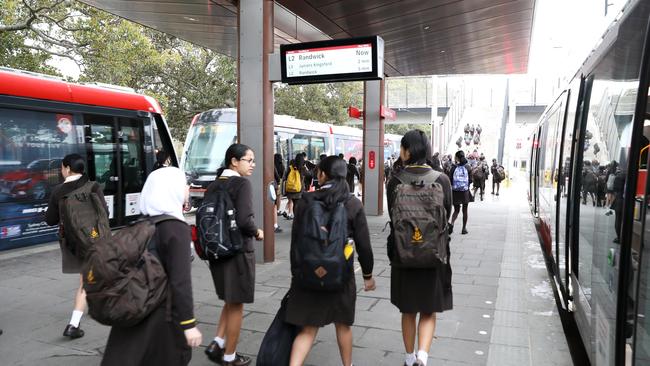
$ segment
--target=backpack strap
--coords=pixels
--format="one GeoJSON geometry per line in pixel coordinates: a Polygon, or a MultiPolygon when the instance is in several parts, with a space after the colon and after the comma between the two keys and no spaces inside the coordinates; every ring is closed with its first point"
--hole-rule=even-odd
{"type": "Polygon", "coordinates": [[[401,184],[407,184],[420,183],[428,185],[430,184],[434,184],[438,178],[442,173],[431,169],[424,175],[410,173],[405,170],[400,171],[395,177],[399,180],[401,184]]]}

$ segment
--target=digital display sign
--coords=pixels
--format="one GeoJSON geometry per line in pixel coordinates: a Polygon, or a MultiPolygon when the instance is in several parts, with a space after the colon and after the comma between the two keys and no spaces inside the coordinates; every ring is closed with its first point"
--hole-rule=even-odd
{"type": "Polygon", "coordinates": [[[290,84],[300,84],[326,82],[370,80],[383,79],[383,41],[379,36],[375,36],[304,43],[281,45],[280,52],[281,62],[282,82],[290,84]]]}

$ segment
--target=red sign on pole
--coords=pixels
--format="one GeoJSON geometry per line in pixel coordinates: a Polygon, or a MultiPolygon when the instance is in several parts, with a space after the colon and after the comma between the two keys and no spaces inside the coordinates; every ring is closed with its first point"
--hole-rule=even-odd
{"type": "Polygon", "coordinates": [[[382,105],[381,107],[380,105],[380,115],[383,119],[384,118],[391,120],[396,120],[396,111],[382,105]]]}
{"type": "Polygon", "coordinates": [[[362,118],[364,112],[355,107],[351,106],[349,106],[348,109],[348,113],[349,117],[354,118],[358,118],[356,119],[362,118]]]}
{"type": "Polygon", "coordinates": [[[375,151],[370,151],[369,154],[368,165],[369,169],[374,169],[375,167],[376,160],[375,157],[375,151]]]}

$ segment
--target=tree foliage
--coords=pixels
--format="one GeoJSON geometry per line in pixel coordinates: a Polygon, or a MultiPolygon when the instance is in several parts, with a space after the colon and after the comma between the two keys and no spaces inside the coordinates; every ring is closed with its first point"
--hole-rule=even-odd
{"type": "Polygon", "coordinates": [[[275,112],[278,114],[287,114],[292,115],[298,118],[340,125],[344,124],[349,120],[347,108],[351,105],[361,107],[363,102],[363,83],[359,82],[349,82],[347,83],[339,83],[296,85],[292,86],[288,85],[280,84],[275,88],[275,112]]]}

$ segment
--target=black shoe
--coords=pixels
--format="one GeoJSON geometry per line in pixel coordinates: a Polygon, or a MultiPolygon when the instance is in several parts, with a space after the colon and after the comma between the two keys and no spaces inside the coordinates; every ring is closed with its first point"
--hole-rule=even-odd
{"type": "Polygon", "coordinates": [[[462,229],[461,234],[464,235],[468,234],[468,231],[466,229],[462,229]]]}
{"type": "Polygon", "coordinates": [[[496,193],[496,196],[499,196],[499,193],[496,193]]]}
{"type": "Polygon", "coordinates": [[[282,233],[283,231],[283,229],[278,226],[279,227],[275,227],[274,230],[275,233],[282,233]]]}
{"type": "Polygon", "coordinates": [[[213,340],[206,348],[204,352],[207,355],[208,359],[216,363],[221,364],[223,363],[224,349],[219,346],[217,342],[213,340]]]}
{"type": "Polygon", "coordinates": [[[619,238],[615,238],[613,241],[613,243],[620,243],[620,242],[619,238]]]}
{"type": "Polygon", "coordinates": [[[496,193],[492,192],[490,193],[493,195],[496,193]]]}
{"type": "Polygon", "coordinates": [[[450,223],[448,225],[448,233],[450,236],[453,232],[453,229],[454,225],[450,223]]]}
{"type": "Polygon", "coordinates": [[[80,338],[84,336],[85,332],[78,327],[74,327],[73,325],[69,324],[68,324],[65,329],[63,333],[63,335],[72,339],[80,338]]]}
{"type": "Polygon", "coordinates": [[[235,357],[235,360],[229,362],[223,361],[222,365],[225,366],[248,366],[251,362],[251,358],[247,356],[242,355],[238,353],[237,353],[235,357]]]}

